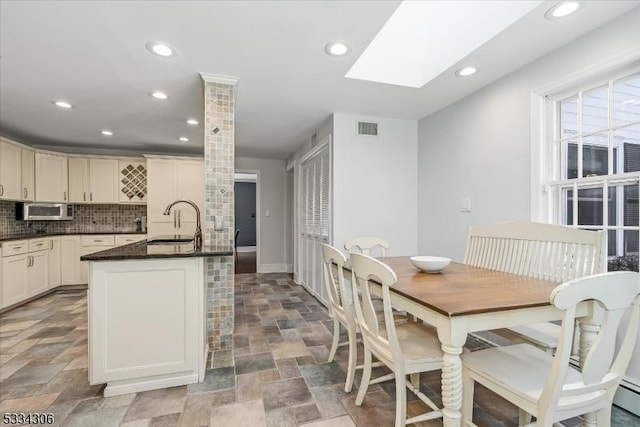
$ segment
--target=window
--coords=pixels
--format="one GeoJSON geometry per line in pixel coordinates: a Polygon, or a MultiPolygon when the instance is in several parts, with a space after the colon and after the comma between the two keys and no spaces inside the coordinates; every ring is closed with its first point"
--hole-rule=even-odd
{"type": "Polygon", "coordinates": [[[549,129],[547,129],[547,166],[546,186],[551,218],[553,222],[582,229],[604,230],[610,270],[627,269],[638,270],[638,262],[640,231],[639,221],[640,177],[640,73],[637,68],[611,74],[599,80],[547,97],[546,105],[549,129]]]}

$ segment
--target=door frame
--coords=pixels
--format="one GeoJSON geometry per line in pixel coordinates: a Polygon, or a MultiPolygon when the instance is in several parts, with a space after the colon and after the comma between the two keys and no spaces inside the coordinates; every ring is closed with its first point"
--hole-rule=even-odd
{"type": "MultiPolygon", "coordinates": [[[[260,221],[261,213],[260,197],[261,193],[261,183],[260,170],[256,169],[244,169],[235,169],[233,173],[240,173],[255,174],[256,176],[256,247],[256,272],[259,272],[261,263],[260,264],[261,255],[260,257],[261,243],[260,221]]],[[[235,205],[234,208],[234,226],[233,231],[235,236],[236,225],[235,222],[235,205]]],[[[234,175],[234,206],[235,204],[235,184],[236,180],[234,175]]]]}

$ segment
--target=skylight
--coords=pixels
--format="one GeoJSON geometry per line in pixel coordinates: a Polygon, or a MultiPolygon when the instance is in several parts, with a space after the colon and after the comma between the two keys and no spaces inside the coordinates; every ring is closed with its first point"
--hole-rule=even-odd
{"type": "Polygon", "coordinates": [[[403,1],[345,76],[350,78],[419,88],[455,64],[489,40],[507,28],[542,2],[538,1],[403,1]]]}

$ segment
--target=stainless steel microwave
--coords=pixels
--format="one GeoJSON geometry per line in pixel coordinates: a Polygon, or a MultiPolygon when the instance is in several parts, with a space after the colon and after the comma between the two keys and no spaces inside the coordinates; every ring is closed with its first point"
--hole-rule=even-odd
{"type": "Polygon", "coordinates": [[[21,220],[41,220],[45,221],[58,220],[73,220],[74,208],[72,204],[58,203],[25,202],[25,203],[16,203],[16,219],[21,220]]]}

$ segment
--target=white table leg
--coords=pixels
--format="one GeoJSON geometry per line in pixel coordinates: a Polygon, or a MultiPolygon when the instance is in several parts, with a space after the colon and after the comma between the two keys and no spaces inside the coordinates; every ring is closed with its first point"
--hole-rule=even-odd
{"type": "Polygon", "coordinates": [[[460,355],[467,336],[466,325],[461,319],[450,319],[449,321],[438,326],[438,336],[444,351],[441,384],[441,390],[443,405],[443,421],[444,427],[460,427],[461,423],[462,391],[462,366],[460,355]]]}

